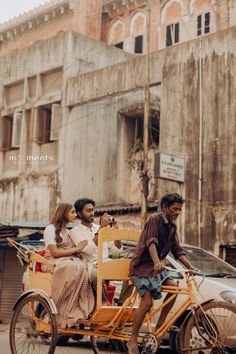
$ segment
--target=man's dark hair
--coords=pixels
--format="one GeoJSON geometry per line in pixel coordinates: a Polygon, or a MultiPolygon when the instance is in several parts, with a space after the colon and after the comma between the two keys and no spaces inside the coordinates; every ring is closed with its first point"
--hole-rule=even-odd
{"type": "Polygon", "coordinates": [[[95,201],[89,198],[82,198],[78,199],[74,204],[74,206],[77,214],[77,212],[82,212],[83,209],[86,204],[92,204],[95,208],[95,201]]]}
{"type": "Polygon", "coordinates": [[[184,202],[184,200],[182,196],[177,193],[173,193],[171,194],[167,194],[162,197],[160,202],[161,210],[164,207],[168,207],[175,203],[178,203],[183,204],[184,202]]]}

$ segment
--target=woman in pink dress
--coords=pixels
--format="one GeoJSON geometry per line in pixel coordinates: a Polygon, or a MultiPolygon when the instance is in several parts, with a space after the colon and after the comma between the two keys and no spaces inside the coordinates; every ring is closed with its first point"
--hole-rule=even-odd
{"type": "Polygon", "coordinates": [[[76,220],[76,213],[74,207],[70,204],[62,203],[56,208],[50,224],[46,228],[44,232],[45,250],[45,257],[53,263],[53,267],[43,265],[41,269],[45,272],[51,271],[52,275],[52,298],[58,310],[57,320],[59,325],[63,328],[72,327],[80,320],[87,319],[94,308],[94,296],[90,282],[87,261],[79,254],[87,244],[87,241],[82,241],[75,247],[69,236],[69,231],[67,228],[67,224],[76,220]]]}

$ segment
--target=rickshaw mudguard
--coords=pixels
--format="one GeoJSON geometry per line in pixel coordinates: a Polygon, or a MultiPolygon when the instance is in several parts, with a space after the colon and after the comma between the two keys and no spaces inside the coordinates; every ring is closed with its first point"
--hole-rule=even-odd
{"type": "MultiPolygon", "coordinates": [[[[192,311],[190,310],[186,316],[180,328],[179,337],[180,335],[179,339],[180,349],[184,348],[183,347],[183,338],[185,330],[185,327],[189,319],[192,315],[192,311]]],[[[200,305],[202,306],[214,300],[212,297],[211,299],[207,299],[209,300],[203,302],[194,309],[197,310],[200,306],[200,305]]]]}
{"type": "Polygon", "coordinates": [[[40,289],[35,288],[28,290],[22,293],[14,305],[13,310],[15,310],[15,309],[20,302],[25,298],[30,295],[37,295],[45,299],[47,302],[53,314],[57,314],[57,310],[56,306],[53,301],[48,295],[45,291],[44,291],[40,289]]]}

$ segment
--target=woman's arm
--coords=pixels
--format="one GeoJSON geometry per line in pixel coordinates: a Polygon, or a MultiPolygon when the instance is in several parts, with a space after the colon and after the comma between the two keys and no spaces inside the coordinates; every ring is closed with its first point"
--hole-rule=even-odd
{"type": "Polygon", "coordinates": [[[82,251],[86,246],[88,242],[85,240],[81,241],[80,241],[76,247],[74,247],[66,249],[61,249],[57,247],[57,245],[52,244],[48,245],[49,250],[51,254],[54,258],[65,257],[69,256],[74,255],[82,251]]]}

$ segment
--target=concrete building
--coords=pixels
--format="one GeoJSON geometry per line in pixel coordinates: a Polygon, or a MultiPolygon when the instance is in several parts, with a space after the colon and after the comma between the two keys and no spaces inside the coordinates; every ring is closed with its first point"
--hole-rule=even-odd
{"type": "Polygon", "coordinates": [[[139,55],[145,52],[148,29],[150,25],[150,51],[148,63],[150,67],[150,109],[149,162],[150,179],[149,204],[156,208],[159,197],[167,191],[178,191],[186,197],[187,203],[180,222],[181,240],[202,246],[219,254],[221,245],[235,244],[234,186],[232,182],[234,174],[234,140],[228,140],[234,130],[234,80],[233,76],[235,3],[231,1],[183,0],[153,1],[149,11],[148,2],[139,0],[105,1],[53,0],[0,26],[0,104],[1,108],[0,163],[0,213],[2,221],[46,221],[59,201],[73,202],[78,197],[87,195],[96,199],[98,211],[108,210],[117,214],[123,226],[140,228],[139,208],[140,204],[140,172],[142,168],[143,110],[143,89],[147,82],[145,74],[146,56],[139,55]],[[176,164],[176,175],[160,177],[160,162],[163,157],[166,164],[172,164],[174,159],[180,158],[176,164]],[[229,146],[223,145],[219,148],[222,141],[230,141],[229,146]],[[93,21],[88,21],[93,7],[93,21]],[[123,42],[123,51],[113,46],[121,47],[123,42]],[[178,178],[185,168],[185,174],[178,178]]]}
{"type": "MultiPolygon", "coordinates": [[[[140,228],[140,204],[142,184],[140,178],[143,161],[142,143],[143,139],[144,88],[147,83],[147,65],[150,72],[150,116],[148,165],[150,178],[148,201],[150,210],[156,210],[160,196],[167,192],[179,192],[185,197],[186,203],[179,221],[179,235],[182,242],[198,245],[219,255],[234,264],[236,252],[236,213],[235,209],[236,189],[233,182],[236,175],[236,128],[235,124],[236,108],[235,98],[236,88],[236,4],[234,0],[153,0],[149,9],[147,0],[53,0],[0,26],[0,222],[47,222],[58,202],[63,201],[73,203],[78,197],[87,196],[94,198],[97,203],[97,216],[106,210],[115,216],[123,227],[140,228]],[[142,54],[147,53],[148,41],[151,48],[147,56],[142,54]]],[[[9,321],[12,306],[20,290],[21,275],[14,250],[7,248],[5,240],[0,243],[0,320],[9,321]]],[[[0,231],[6,236],[5,225],[0,231]]]]}

